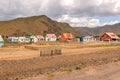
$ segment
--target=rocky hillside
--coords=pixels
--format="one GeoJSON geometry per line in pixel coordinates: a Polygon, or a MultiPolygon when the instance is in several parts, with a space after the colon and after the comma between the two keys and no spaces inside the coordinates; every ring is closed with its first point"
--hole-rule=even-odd
{"type": "Polygon", "coordinates": [[[85,35],[98,35],[104,32],[113,32],[117,34],[120,34],[120,23],[112,25],[107,25],[100,27],[91,28],[85,27],[74,27],[74,29],[78,32],[80,33],[78,34],[85,35]]]}
{"type": "Polygon", "coordinates": [[[0,21],[0,34],[5,35],[12,35],[19,36],[29,34],[31,33],[36,35],[41,34],[39,35],[44,35],[48,33],[54,33],[58,35],[59,35],[64,32],[70,32],[75,35],[79,35],[78,34],[69,24],[65,23],[58,22],[51,19],[44,15],[40,15],[42,16],[36,16],[25,18],[20,18],[9,21],[0,21]]]}

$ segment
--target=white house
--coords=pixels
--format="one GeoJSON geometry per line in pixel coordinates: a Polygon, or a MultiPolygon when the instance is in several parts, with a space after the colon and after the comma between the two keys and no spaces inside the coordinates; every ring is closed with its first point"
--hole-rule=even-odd
{"type": "Polygon", "coordinates": [[[30,41],[33,42],[37,42],[38,40],[36,36],[32,35],[31,37],[30,35],[30,41]]]}
{"type": "Polygon", "coordinates": [[[22,42],[20,43],[25,42],[30,42],[30,38],[27,38],[23,36],[24,37],[20,36],[22,37],[15,37],[11,36],[13,37],[8,37],[8,39],[12,42],[22,42]]]}
{"type": "Polygon", "coordinates": [[[19,37],[14,37],[12,35],[11,39],[11,42],[18,42],[19,41],[19,37]]]}
{"type": "Polygon", "coordinates": [[[44,41],[44,37],[41,35],[37,35],[36,38],[37,38],[37,42],[44,41]]]}
{"type": "Polygon", "coordinates": [[[1,35],[0,36],[0,46],[1,48],[4,44],[4,41],[1,35]]]}
{"type": "Polygon", "coordinates": [[[56,41],[57,39],[57,38],[55,34],[47,34],[45,38],[45,41],[56,41]]]}
{"type": "Polygon", "coordinates": [[[30,42],[30,38],[22,37],[17,37],[19,38],[18,41],[19,42],[30,42]]]}

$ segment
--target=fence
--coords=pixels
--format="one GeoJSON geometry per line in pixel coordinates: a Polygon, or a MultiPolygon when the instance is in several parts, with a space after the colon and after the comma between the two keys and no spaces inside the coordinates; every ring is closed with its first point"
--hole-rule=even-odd
{"type": "Polygon", "coordinates": [[[40,52],[40,56],[47,56],[60,55],[62,54],[62,50],[61,47],[52,47],[54,46],[50,47],[37,47],[29,46],[25,46],[25,48],[33,50],[36,50],[40,52]]]}

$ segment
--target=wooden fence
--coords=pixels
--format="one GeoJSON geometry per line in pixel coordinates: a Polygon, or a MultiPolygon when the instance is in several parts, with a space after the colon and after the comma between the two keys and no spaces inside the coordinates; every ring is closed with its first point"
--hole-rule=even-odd
{"type": "Polygon", "coordinates": [[[62,49],[59,47],[37,47],[29,46],[25,46],[25,48],[33,50],[36,50],[40,52],[40,56],[47,56],[60,55],[62,54],[62,49]]]}

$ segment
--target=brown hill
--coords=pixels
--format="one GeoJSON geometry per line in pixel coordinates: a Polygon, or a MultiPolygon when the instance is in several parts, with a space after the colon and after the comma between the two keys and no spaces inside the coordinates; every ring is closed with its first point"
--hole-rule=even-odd
{"type": "Polygon", "coordinates": [[[0,21],[0,34],[5,35],[12,35],[19,36],[32,33],[33,34],[39,35],[38,34],[44,35],[48,33],[54,33],[58,35],[59,35],[64,32],[70,32],[75,35],[79,35],[78,34],[69,24],[65,23],[63,23],[51,20],[51,19],[44,15],[40,15],[42,16],[36,16],[25,18],[20,18],[9,21],[0,21]]]}
{"type": "Polygon", "coordinates": [[[117,34],[120,34],[120,23],[116,23],[118,24],[111,25],[107,25],[100,27],[91,28],[85,27],[74,27],[74,29],[78,32],[80,33],[78,34],[85,35],[98,35],[104,32],[113,32],[117,34]]]}

